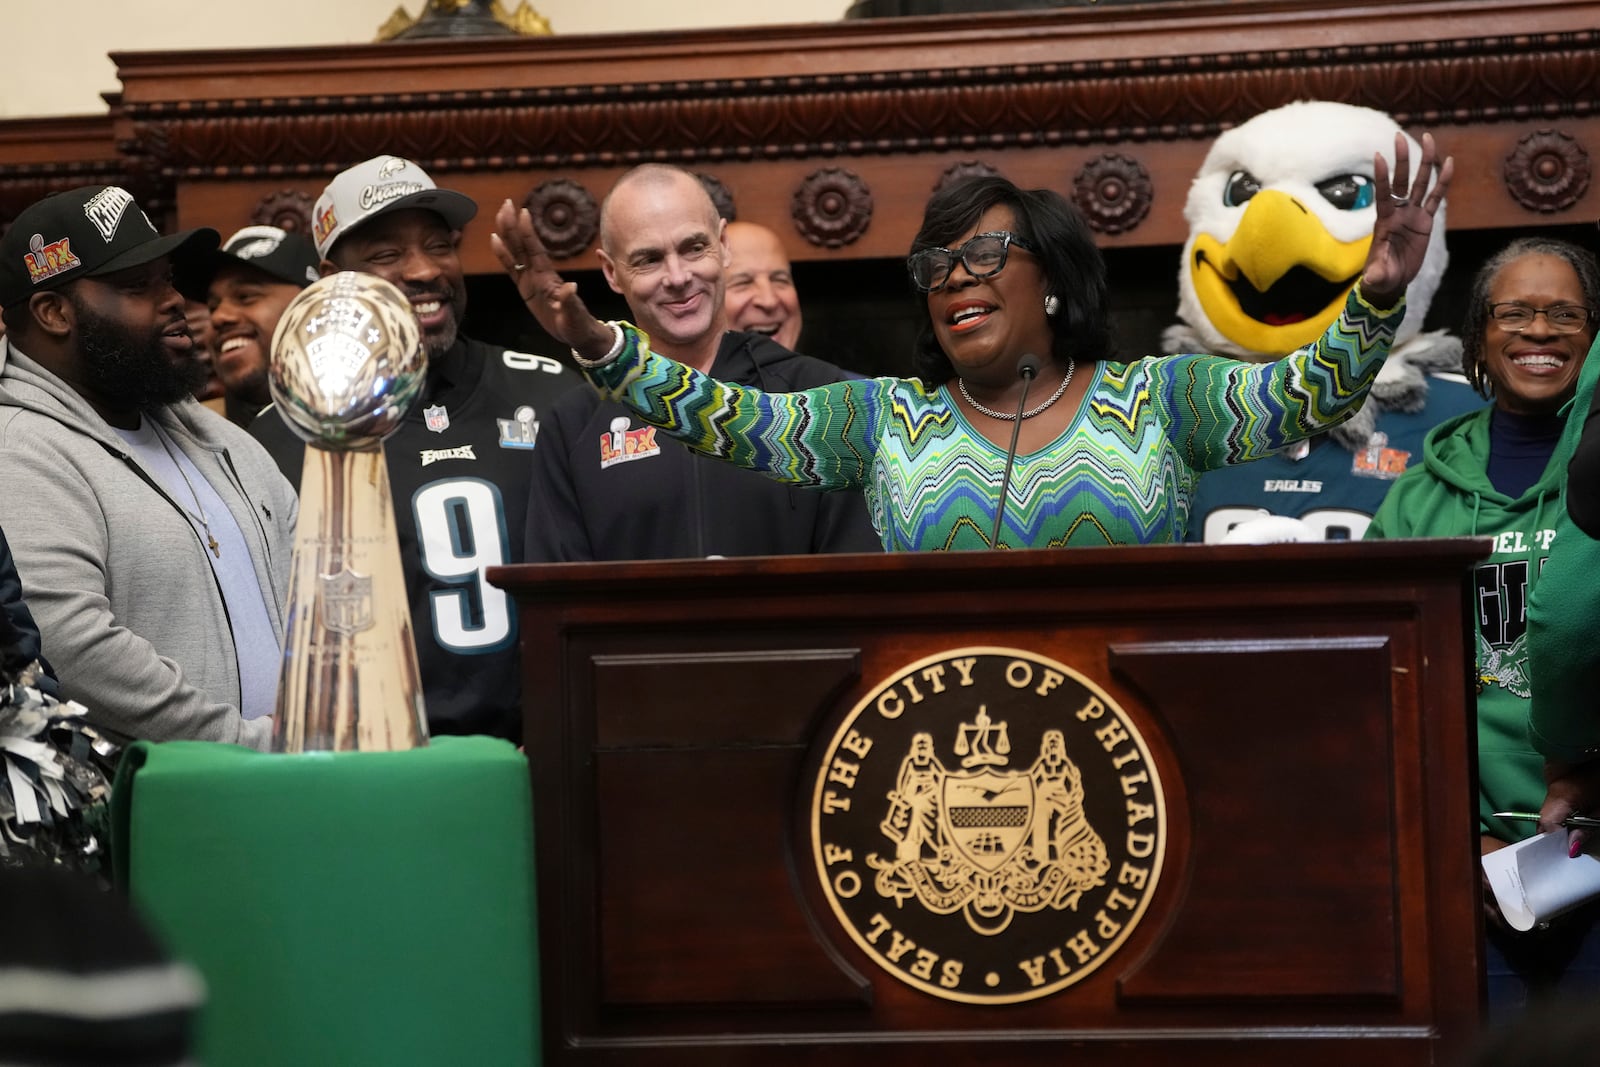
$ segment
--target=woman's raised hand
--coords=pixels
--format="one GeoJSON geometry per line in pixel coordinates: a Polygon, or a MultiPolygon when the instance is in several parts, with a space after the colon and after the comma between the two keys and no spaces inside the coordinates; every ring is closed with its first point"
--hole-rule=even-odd
{"type": "Polygon", "coordinates": [[[528,209],[518,210],[508,198],[500,207],[495,215],[496,231],[489,236],[491,249],[515,284],[524,303],[546,331],[586,360],[602,359],[612,348],[615,338],[612,328],[593,317],[578,295],[576,283],[564,281],[554,267],[549,255],[535,234],[528,209]]]}
{"type": "Polygon", "coordinates": [[[1388,166],[1381,153],[1374,155],[1374,173],[1376,220],[1369,253],[1361,280],[1363,295],[1376,307],[1391,307],[1398,302],[1423,265],[1437,211],[1453,176],[1453,159],[1447,156],[1440,165],[1431,133],[1422,135],[1422,156],[1414,181],[1410,177],[1409,145],[1403,134],[1395,134],[1395,166],[1392,186],[1388,166]]]}

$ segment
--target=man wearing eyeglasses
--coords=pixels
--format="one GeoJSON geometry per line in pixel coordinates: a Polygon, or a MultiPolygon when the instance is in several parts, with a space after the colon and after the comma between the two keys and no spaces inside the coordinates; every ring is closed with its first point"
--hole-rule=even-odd
{"type": "MultiPolygon", "coordinates": [[[[549,410],[534,457],[527,529],[527,560],[545,562],[878,551],[880,547],[860,492],[820,493],[773,482],[759,475],[699,456],[591,390],[573,390],[549,410]]],[[[650,336],[655,349],[718,378],[775,392],[792,392],[841,380],[846,376],[833,365],[792,352],[762,333],[730,330],[724,302],[730,257],[723,219],[695,176],[676,167],[647,164],[624,174],[602,204],[600,261],[607,281],[626,300],[632,320],[650,336]]]]}

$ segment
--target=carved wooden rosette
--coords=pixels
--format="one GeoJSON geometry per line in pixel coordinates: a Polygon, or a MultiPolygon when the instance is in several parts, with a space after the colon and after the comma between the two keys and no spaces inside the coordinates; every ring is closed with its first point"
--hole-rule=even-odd
{"type": "Polygon", "coordinates": [[[858,175],[844,168],[830,167],[814,171],[806,177],[794,194],[791,206],[791,216],[799,233],[814,245],[829,248],[840,248],[857,240],[867,230],[873,211],[873,200],[870,190],[858,175]]]}
{"type": "Polygon", "coordinates": [[[428,744],[422,691],[383,448],[335,451],[308,444],[300,487],[300,509],[292,559],[284,658],[275,711],[273,749],[284,752],[412,749],[428,744]]]}
{"type": "Polygon", "coordinates": [[[951,165],[943,171],[934,186],[934,191],[939,192],[954,183],[976,177],[1001,176],[1001,172],[990,164],[977,160],[964,160],[951,165]]]}
{"type": "Polygon", "coordinates": [[[284,189],[260,199],[250,214],[251,223],[275,226],[286,231],[304,234],[309,238],[312,234],[311,215],[314,199],[306,193],[291,189],[284,189]]]}
{"type": "Polygon", "coordinates": [[[1073,184],[1073,199],[1093,230],[1101,233],[1120,234],[1135,228],[1148,214],[1153,198],[1153,186],[1148,172],[1139,161],[1128,156],[1107,152],[1087,163],[1078,171],[1073,184]]]}
{"type": "Polygon", "coordinates": [[[535,232],[553,259],[568,259],[586,252],[598,236],[598,206],[594,198],[583,185],[568,179],[554,179],[540,184],[524,199],[524,206],[529,210],[535,232]]]}
{"type": "Polygon", "coordinates": [[[1521,138],[1505,160],[1504,179],[1507,190],[1518,203],[1532,211],[1547,213],[1563,211],[1577,203],[1588,190],[1592,175],[1591,156],[1578,140],[1560,131],[1540,129],[1521,138]]]}

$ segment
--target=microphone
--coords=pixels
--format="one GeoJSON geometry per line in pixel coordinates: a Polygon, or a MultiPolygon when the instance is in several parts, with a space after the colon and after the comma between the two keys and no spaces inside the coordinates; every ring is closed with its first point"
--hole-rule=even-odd
{"type": "Polygon", "coordinates": [[[1017,450],[1022,418],[1030,385],[1042,366],[1039,358],[1031,353],[1026,353],[1018,360],[1018,374],[1022,381],[1022,388],[1017,408],[1017,416],[1013,423],[1013,430],[1003,472],[1002,482],[989,544],[992,549],[998,547],[998,538],[1007,501],[1010,480],[1017,450]]]}

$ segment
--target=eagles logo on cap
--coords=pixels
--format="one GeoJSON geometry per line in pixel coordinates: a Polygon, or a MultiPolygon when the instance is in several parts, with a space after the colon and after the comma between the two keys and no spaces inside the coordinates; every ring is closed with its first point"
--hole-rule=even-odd
{"type": "Polygon", "coordinates": [[[452,229],[460,229],[477,214],[477,205],[472,199],[458,192],[438,188],[423,168],[413,161],[397,156],[378,156],[355,165],[336,175],[313,206],[313,234],[319,256],[327,257],[334,244],[349,232],[382,213],[404,209],[421,209],[436,212],[452,229]]]}
{"type": "Polygon", "coordinates": [[[228,238],[221,249],[191,271],[180,272],[177,278],[178,289],[191,299],[206,300],[211,283],[224,268],[230,266],[245,266],[266,275],[270,280],[304,288],[320,278],[320,259],[311,240],[301,234],[266,224],[243,227],[228,238]]]}

